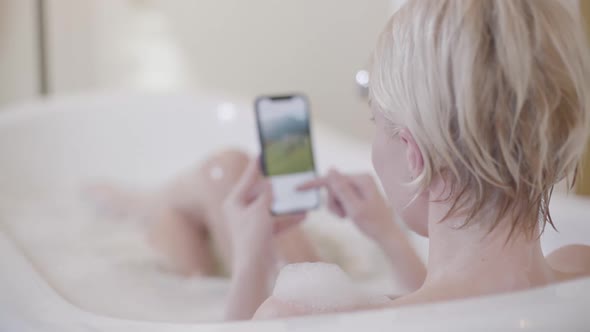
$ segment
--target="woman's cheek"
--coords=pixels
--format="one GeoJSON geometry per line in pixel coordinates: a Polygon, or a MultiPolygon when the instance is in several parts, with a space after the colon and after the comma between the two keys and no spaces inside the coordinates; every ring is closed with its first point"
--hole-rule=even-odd
{"type": "Polygon", "coordinates": [[[373,166],[384,190],[388,199],[392,201],[396,199],[396,184],[400,181],[396,177],[401,173],[398,168],[400,167],[401,163],[396,160],[395,142],[391,138],[384,134],[377,133],[373,142],[372,151],[372,158],[373,166]]]}

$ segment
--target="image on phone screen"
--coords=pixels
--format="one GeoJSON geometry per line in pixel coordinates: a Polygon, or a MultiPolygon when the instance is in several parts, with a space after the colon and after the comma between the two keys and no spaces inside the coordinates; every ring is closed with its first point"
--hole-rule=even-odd
{"type": "Polygon", "coordinates": [[[294,95],[292,96],[270,97],[259,97],[256,102],[256,111],[259,134],[262,152],[262,165],[264,173],[270,180],[273,190],[274,201],[272,207],[272,212],[276,214],[288,214],[313,209],[319,205],[319,194],[317,190],[313,190],[301,192],[295,189],[300,185],[316,177],[311,135],[309,110],[307,100],[302,96],[294,95]]]}

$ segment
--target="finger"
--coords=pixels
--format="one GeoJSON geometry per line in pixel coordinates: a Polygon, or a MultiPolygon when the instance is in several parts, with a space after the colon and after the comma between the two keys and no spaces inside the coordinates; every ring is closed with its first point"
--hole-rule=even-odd
{"type": "Polygon", "coordinates": [[[342,218],[346,217],[345,212],[341,205],[337,199],[331,184],[329,175],[325,177],[319,178],[308,182],[299,188],[310,188],[325,187],[327,191],[327,195],[328,209],[333,213],[342,218]]]}
{"type": "Polygon", "coordinates": [[[250,161],[246,169],[243,173],[233,190],[231,196],[241,202],[245,201],[252,189],[256,184],[262,178],[259,165],[259,158],[254,158],[250,160],[250,161]]]}
{"type": "Polygon", "coordinates": [[[329,176],[331,177],[330,181],[335,197],[339,202],[342,206],[347,216],[351,216],[358,207],[360,203],[360,200],[358,194],[349,181],[342,175],[336,171],[333,171],[329,176]]]}
{"type": "Polygon", "coordinates": [[[345,175],[336,170],[333,170],[333,176],[337,179],[339,179],[335,181],[340,181],[347,184],[354,194],[356,198],[360,199],[364,198],[363,188],[359,187],[359,185],[356,180],[355,176],[345,175]]]}
{"type": "Polygon", "coordinates": [[[262,181],[261,184],[260,194],[257,197],[252,204],[254,206],[257,208],[264,208],[270,212],[270,208],[273,200],[273,196],[272,187],[269,181],[262,181]]]}
{"type": "Polygon", "coordinates": [[[328,186],[327,179],[323,177],[321,177],[313,180],[311,180],[300,185],[297,188],[298,191],[304,191],[319,188],[328,186]]]}
{"type": "Polygon", "coordinates": [[[260,178],[259,180],[255,182],[252,186],[242,197],[242,201],[245,205],[249,205],[250,203],[254,201],[263,193],[265,189],[268,181],[263,178],[260,178]]]}
{"type": "Polygon", "coordinates": [[[346,214],[344,209],[341,204],[337,201],[333,195],[329,195],[328,198],[328,209],[339,217],[341,218],[345,218],[346,214]]]}
{"type": "Polygon", "coordinates": [[[364,175],[360,181],[362,186],[364,187],[365,196],[367,200],[379,199],[383,199],[384,191],[380,181],[374,177],[368,174],[364,175]]]}
{"type": "Polygon", "coordinates": [[[361,174],[355,175],[350,177],[350,179],[354,184],[359,193],[363,198],[368,199],[374,197],[378,190],[377,184],[372,176],[368,174],[361,174]]]}

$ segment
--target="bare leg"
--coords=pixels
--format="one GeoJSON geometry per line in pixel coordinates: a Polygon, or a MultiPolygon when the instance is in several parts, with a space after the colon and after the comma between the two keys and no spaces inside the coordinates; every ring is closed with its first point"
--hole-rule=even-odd
{"type": "Polygon", "coordinates": [[[122,217],[130,217],[134,220],[142,221],[147,228],[146,236],[150,244],[167,258],[166,268],[184,275],[210,275],[215,273],[215,262],[205,224],[201,215],[189,215],[178,206],[172,202],[172,198],[165,190],[154,193],[148,193],[136,191],[108,184],[98,184],[84,188],[84,195],[90,198],[98,209],[100,213],[116,219],[122,217]]]}
{"type": "MultiPolygon", "coordinates": [[[[201,198],[206,216],[209,231],[214,240],[216,249],[222,256],[227,270],[231,267],[231,243],[227,226],[222,213],[222,206],[225,199],[240,178],[250,159],[247,154],[234,150],[227,150],[210,158],[199,168],[197,178],[203,188],[208,188],[205,195],[201,198]]],[[[280,257],[287,263],[315,261],[320,260],[314,249],[313,245],[300,227],[296,227],[281,234],[275,241],[275,247],[280,257]]]]}
{"type": "MultiPolygon", "coordinates": [[[[238,181],[249,161],[249,157],[245,153],[235,150],[226,150],[213,156],[205,161],[196,171],[194,176],[195,182],[195,186],[199,190],[189,195],[198,199],[201,213],[203,213],[207,231],[212,242],[213,247],[221,260],[222,267],[225,272],[230,272],[231,262],[231,241],[228,228],[222,211],[224,201],[229,193],[238,181]]],[[[182,204],[186,204],[186,202],[182,202],[188,192],[185,190],[183,197],[178,197],[178,201],[182,204]]],[[[198,204],[190,204],[185,207],[190,209],[196,207],[198,204]]]]}
{"type": "MultiPolygon", "coordinates": [[[[161,190],[151,195],[124,192],[108,186],[101,186],[102,196],[110,196],[117,206],[114,210],[119,212],[128,209],[137,211],[150,223],[149,239],[153,246],[167,255],[176,271],[187,274],[210,275],[216,273],[216,261],[220,260],[222,270],[230,272],[231,264],[231,243],[222,208],[225,199],[240,177],[249,162],[249,158],[245,153],[235,150],[227,150],[210,157],[199,167],[181,175],[161,190]]],[[[277,240],[275,245],[281,258],[287,262],[319,261],[312,245],[301,228],[297,227],[281,235],[277,240]]]]}
{"type": "Polygon", "coordinates": [[[301,227],[295,227],[282,233],[275,239],[275,247],[279,255],[284,261],[286,263],[317,262],[321,260],[315,249],[313,244],[301,227]]]}
{"type": "Polygon", "coordinates": [[[209,237],[207,233],[206,228],[192,220],[184,217],[179,212],[172,209],[162,209],[150,217],[155,221],[149,229],[148,238],[152,246],[163,253],[169,260],[171,270],[186,275],[200,275],[204,276],[216,274],[216,264],[209,237]]]}

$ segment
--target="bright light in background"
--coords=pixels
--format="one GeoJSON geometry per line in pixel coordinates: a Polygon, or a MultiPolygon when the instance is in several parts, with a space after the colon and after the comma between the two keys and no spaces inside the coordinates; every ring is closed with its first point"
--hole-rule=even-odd
{"type": "Polygon", "coordinates": [[[222,122],[227,122],[231,121],[236,117],[237,111],[236,105],[232,103],[228,102],[224,102],[219,105],[217,109],[217,113],[218,119],[222,122]]]}
{"type": "Polygon", "coordinates": [[[355,78],[356,81],[358,85],[363,87],[368,89],[370,77],[369,76],[369,72],[366,70],[359,70],[356,75],[355,78]]]}

